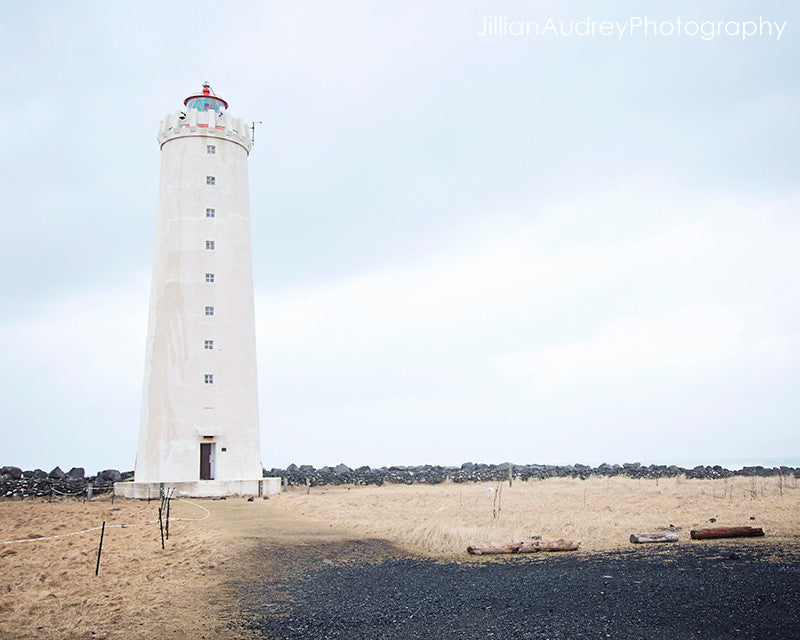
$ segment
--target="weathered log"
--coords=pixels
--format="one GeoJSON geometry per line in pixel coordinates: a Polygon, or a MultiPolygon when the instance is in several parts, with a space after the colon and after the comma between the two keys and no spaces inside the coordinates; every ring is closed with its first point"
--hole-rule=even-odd
{"type": "Polygon", "coordinates": [[[523,543],[505,543],[501,544],[493,543],[483,543],[485,544],[472,545],[467,548],[468,553],[475,555],[492,554],[508,554],[517,553],[522,544],[523,543]]]}
{"type": "Polygon", "coordinates": [[[568,551],[577,550],[581,541],[571,540],[557,539],[559,540],[550,540],[525,542],[520,545],[519,553],[527,553],[541,551],[548,551],[552,552],[559,551],[568,551]]]}
{"type": "Polygon", "coordinates": [[[748,537],[756,537],[765,535],[763,529],[759,527],[740,526],[742,527],[724,527],[696,530],[690,532],[691,538],[696,540],[709,539],[748,537]]]}
{"type": "Polygon", "coordinates": [[[679,538],[677,533],[658,532],[656,533],[635,533],[630,535],[630,543],[651,543],[672,542],[676,542],[679,538]]]}
{"type": "Polygon", "coordinates": [[[476,555],[529,553],[543,551],[567,551],[579,549],[580,541],[559,540],[523,542],[513,543],[488,543],[468,546],[467,551],[471,554],[476,555]]]}

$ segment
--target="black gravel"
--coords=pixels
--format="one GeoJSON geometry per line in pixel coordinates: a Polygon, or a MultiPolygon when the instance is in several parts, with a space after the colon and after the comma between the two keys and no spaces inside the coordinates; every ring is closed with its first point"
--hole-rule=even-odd
{"type": "Polygon", "coordinates": [[[245,612],[243,629],[248,637],[291,640],[332,639],[367,640],[458,639],[560,639],[599,638],[659,640],[752,638],[767,639],[800,639],[800,565],[796,555],[769,543],[733,542],[712,544],[687,544],[656,549],[641,547],[615,554],[592,554],[517,556],[497,561],[445,563],[405,558],[373,563],[338,564],[329,558],[314,557],[312,569],[284,578],[252,582],[239,588],[245,612]]]}

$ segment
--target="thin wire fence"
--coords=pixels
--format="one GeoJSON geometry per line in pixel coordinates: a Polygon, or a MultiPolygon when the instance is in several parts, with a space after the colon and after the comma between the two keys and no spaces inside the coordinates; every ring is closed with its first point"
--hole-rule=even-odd
{"type": "MultiPolygon", "coordinates": [[[[4,541],[0,541],[0,544],[6,545],[30,542],[37,542],[51,540],[73,536],[95,531],[99,531],[103,527],[94,527],[74,532],[49,536],[16,540],[4,541]]],[[[210,511],[203,506],[182,498],[170,498],[198,508],[205,512],[205,516],[198,518],[190,518],[170,517],[169,521],[176,522],[176,521],[199,522],[204,520],[211,516],[210,511]]],[[[125,528],[143,526],[160,523],[158,519],[140,523],[106,525],[106,528],[125,528]]]]}

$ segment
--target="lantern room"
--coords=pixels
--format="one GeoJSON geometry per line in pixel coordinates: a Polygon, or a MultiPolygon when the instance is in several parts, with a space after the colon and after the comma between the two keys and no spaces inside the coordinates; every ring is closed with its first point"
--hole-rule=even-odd
{"type": "Polygon", "coordinates": [[[184,102],[185,106],[189,109],[195,109],[201,112],[204,112],[212,110],[219,114],[223,113],[228,107],[228,103],[224,100],[213,93],[208,82],[204,82],[203,85],[202,93],[187,97],[184,102]]]}

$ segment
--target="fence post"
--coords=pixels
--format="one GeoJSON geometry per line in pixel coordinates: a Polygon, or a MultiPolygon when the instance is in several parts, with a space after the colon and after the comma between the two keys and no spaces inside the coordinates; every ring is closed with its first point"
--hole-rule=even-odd
{"type": "Polygon", "coordinates": [[[166,531],[166,539],[169,540],[169,532],[170,510],[170,504],[171,498],[170,494],[167,495],[166,518],[166,523],[165,527],[166,531]]]}
{"type": "Polygon", "coordinates": [[[97,558],[96,569],[95,575],[97,576],[99,572],[100,561],[102,548],[103,539],[104,535],[105,521],[103,521],[102,526],[97,558]]]}
{"type": "Polygon", "coordinates": [[[161,536],[162,551],[165,548],[164,543],[164,530],[162,516],[162,507],[159,507],[158,517],[159,521],[161,536]]]}

